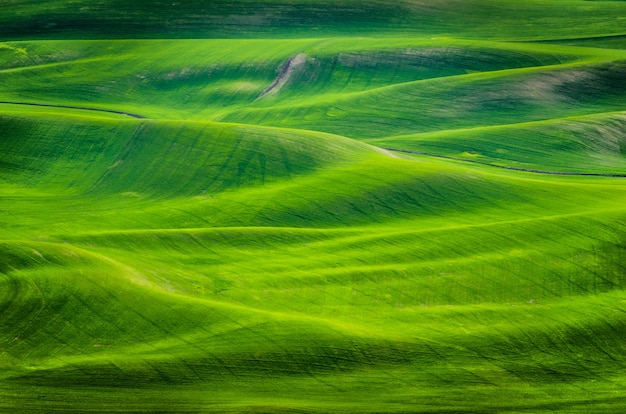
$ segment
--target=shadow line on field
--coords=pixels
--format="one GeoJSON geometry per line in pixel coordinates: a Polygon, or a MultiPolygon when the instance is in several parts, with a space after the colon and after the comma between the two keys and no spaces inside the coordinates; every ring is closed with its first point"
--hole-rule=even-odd
{"type": "Polygon", "coordinates": [[[138,114],[128,112],[106,109],[92,108],[76,106],[66,105],[45,104],[39,103],[18,102],[8,101],[0,101],[0,104],[11,105],[19,105],[41,107],[45,107],[58,108],[79,110],[101,112],[105,113],[109,113],[128,116],[139,119],[146,119],[146,117],[138,114]]]}
{"type": "Polygon", "coordinates": [[[383,149],[388,151],[404,153],[444,159],[468,163],[472,163],[509,170],[525,172],[548,175],[584,176],[595,177],[603,177],[626,178],[626,173],[592,173],[563,171],[555,171],[534,169],[517,167],[494,164],[482,161],[475,160],[471,160],[455,157],[438,154],[428,153],[417,151],[393,148],[381,147],[383,149]]]}

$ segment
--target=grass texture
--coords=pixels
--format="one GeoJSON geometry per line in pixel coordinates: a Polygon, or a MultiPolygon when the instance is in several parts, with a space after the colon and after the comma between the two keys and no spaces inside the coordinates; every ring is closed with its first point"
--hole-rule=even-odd
{"type": "Polygon", "coordinates": [[[399,1],[252,1],[207,2],[34,1],[14,0],[0,6],[0,184],[0,413],[492,413],[619,412],[626,410],[626,294],[626,85],[625,2],[616,1],[399,1]]]}

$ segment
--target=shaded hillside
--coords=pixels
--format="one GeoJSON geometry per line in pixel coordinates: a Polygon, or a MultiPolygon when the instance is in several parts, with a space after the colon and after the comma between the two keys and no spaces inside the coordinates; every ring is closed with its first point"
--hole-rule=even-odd
{"type": "Polygon", "coordinates": [[[626,320],[626,54],[623,36],[626,2],[569,0],[535,1],[292,1],[39,1],[13,0],[0,3],[0,252],[0,413],[484,413],[625,412],[626,320]]]}
{"type": "Polygon", "coordinates": [[[146,38],[300,37],[304,38],[359,34],[394,36],[402,35],[453,36],[508,39],[515,38],[535,39],[580,37],[581,32],[590,37],[624,34],[623,24],[616,17],[625,12],[624,3],[619,1],[593,2],[583,0],[518,2],[485,0],[460,1],[435,1],[405,0],[392,3],[379,0],[358,1],[344,0],[329,3],[317,0],[294,1],[278,0],[261,2],[248,0],[221,2],[207,0],[149,1],[144,0],[132,2],[118,0],[76,1],[71,2],[55,1],[37,2],[30,0],[16,0],[0,5],[0,36],[7,38],[59,39],[66,38],[146,38]]]}

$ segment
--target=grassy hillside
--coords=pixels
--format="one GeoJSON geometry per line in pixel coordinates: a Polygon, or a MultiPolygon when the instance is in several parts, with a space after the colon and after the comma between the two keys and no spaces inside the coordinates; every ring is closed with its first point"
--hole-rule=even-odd
{"type": "Polygon", "coordinates": [[[145,0],[130,2],[119,0],[76,0],[71,2],[55,0],[40,2],[32,0],[12,0],[0,6],[0,19],[4,22],[0,33],[3,38],[222,38],[286,37],[301,38],[353,35],[366,35],[457,36],[479,38],[518,39],[545,39],[590,37],[624,35],[623,15],[625,7],[622,1],[552,0],[534,0],[525,2],[486,0],[434,0],[403,0],[392,3],[382,0],[341,0],[330,3],[320,0],[275,0],[269,1],[233,0],[224,2],[188,0],[169,1],[145,0]]]}
{"type": "Polygon", "coordinates": [[[526,2],[490,1],[346,1],[202,2],[34,1],[15,0],[0,5],[0,183],[0,411],[16,413],[64,412],[255,413],[471,413],[622,412],[626,407],[625,395],[626,169],[624,2],[559,0],[526,2]]]}

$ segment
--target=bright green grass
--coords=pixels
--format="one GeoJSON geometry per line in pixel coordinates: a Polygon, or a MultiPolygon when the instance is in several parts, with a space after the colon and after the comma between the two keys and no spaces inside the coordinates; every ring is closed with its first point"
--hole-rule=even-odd
{"type": "Polygon", "coordinates": [[[314,129],[360,138],[380,138],[386,134],[403,135],[412,132],[425,132],[549,119],[553,118],[622,110],[624,87],[621,81],[624,70],[623,63],[596,63],[583,66],[577,65],[561,65],[548,68],[517,69],[413,81],[345,95],[309,99],[290,105],[279,105],[231,111],[219,120],[292,127],[296,125],[301,128],[314,129]]]}
{"type": "MultiPolygon", "coordinates": [[[[318,40],[237,40],[29,42],[7,43],[4,52],[11,56],[0,76],[6,84],[0,97],[3,101],[54,104],[125,111],[149,117],[223,121],[321,131],[361,139],[380,145],[460,157],[469,152],[470,158],[505,165],[565,171],[621,173],[623,169],[620,143],[624,136],[617,111],[623,110],[624,51],[547,45],[477,41],[410,39],[338,39],[318,40]],[[289,59],[304,53],[304,60],[285,77],[286,81],[270,93],[258,98],[273,82],[289,59]],[[593,125],[607,117],[616,117],[608,134],[593,125]],[[589,116],[592,125],[578,124],[572,117],[589,116]],[[537,127],[512,125],[543,120],[537,127]],[[560,124],[554,119],[567,118],[560,124]]],[[[3,105],[5,111],[20,111],[15,106],[3,105]]],[[[84,115],[113,116],[107,113],[84,115]]],[[[38,108],[51,113],[52,108],[38,108]]]]}
{"type": "Polygon", "coordinates": [[[608,59],[622,52],[597,52],[591,49],[526,45],[512,45],[493,42],[473,42],[455,40],[397,39],[339,39],[320,40],[223,40],[71,42],[9,42],[3,50],[7,57],[5,68],[0,74],[6,86],[2,91],[2,100],[43,103],[58,103],[96,107],[103,105],[152,117],[171,117],[211,119],[245,108],[303,105],[302,101],[337,100],[349,92],[368,91],[400,83],[477,72],[489,72],[512,68],[551,65],[585,59],[608,59]],[[306,53],[306,63],[289,77],[288,85],[273,96],[258,100],[259,95],[273,82],[288,59],[299,53],[306,53]]]}
{"type": "Polygon", "coordinates": [[[316,133],[211,123],[100,118],[66,114],[63,118],[29,108],[3,117],[4,159],[14,162],[3,166],[3,332],[3,409],[30,412],[41,410],[207,412],[241,411],[380,412],[428,411],[436,398],[440,411],[482,409],[538,412],[544,407],[622,406],[613,396],[623,382],[620,331],[624,277],[623,240],[626,188],[619,179],[536,176],[432,159],[400,159],[348,139],[316,133]],[[266,182],[260,181],[260,160],[265,159],[266,182]],[[192,161],[193,169],[176,166],[183,159],[192,161]]]}
{"type": "Polygon", "coordinates": [[[625,120],[623,112],[610,113],[578,117],[557,118],[543,121],[462,129],[369,140],[371,144],[385,147],[398,148],[448,156],[466,160],[521,168],[584,173],[593,173],[624,174],[626,170],[624,151],[626,147],[625,120]]]}
{"type": "Polygon", "coordinates": [[[563,0],[525,2],[499,1],[339,1],[209,2],[36,1],[15,0],[0,7],[0,102],[0,144],[0,412],[317,413],[472,413],[623,412],[626,408],[625,384],[626,182],[624,178],[540,174],[502,169],[484,164],[558,172],[626,174],[624,2],[563,0]],[[385,147],[456,158],[452,159],[385,151],[385,147]],[[142,119],[97,110],[126,112],[147,117],[142,119]]]}

